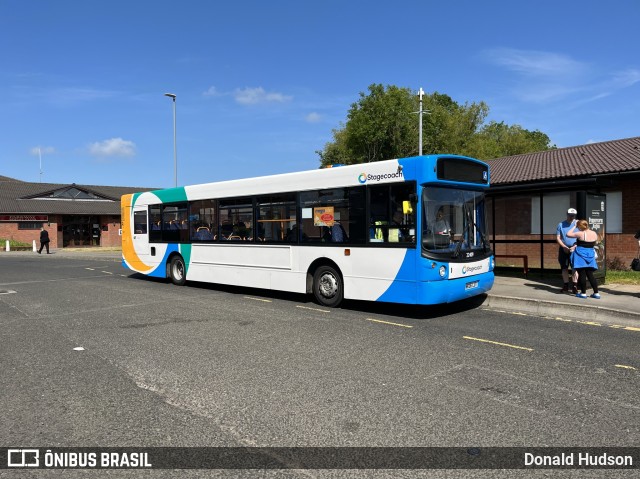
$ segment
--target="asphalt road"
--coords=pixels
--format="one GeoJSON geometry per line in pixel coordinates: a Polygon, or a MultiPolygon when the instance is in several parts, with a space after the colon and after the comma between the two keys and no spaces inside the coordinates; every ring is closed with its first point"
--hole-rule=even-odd
{"type": "MultiPolygon", "coordinates": [[[[90,258],[0,254],[0,406],[2,410],[0,445],[41,447],[178,446],[560,446],[637,446],[640,442],[640,360],[637,331],[485,310],[474,301],[432,308],[349,302],[341,309],[322,308],[304,296],[199,284],[180,287],[127,272],[117,262],[90,258]]],[[[30,471],[0,471],[8,477],[308,477],[634,477],[636,471],[250,471],[153,471],[30,471]]]]}

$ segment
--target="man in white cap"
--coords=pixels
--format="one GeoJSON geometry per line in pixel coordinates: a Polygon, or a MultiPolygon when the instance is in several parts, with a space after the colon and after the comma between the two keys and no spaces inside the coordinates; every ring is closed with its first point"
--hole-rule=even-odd
{"type": "MultiPolygon", "coordinates": [[[[559,246],[558,260],[560,264],[562,274],[563,282],[562,292],[569,292],[569,279],[568,270],[570,263],[570,257],[571,253],[575,247],[576,238],[569,238],[566,233],[571,229],[576,222],[577,211],[573,208],[569,208],[567,212],[567,219],[559,223],[557,229],[557,235],[556,239],[559,246]]],[[[572,279],[573,282],[572,291],[577,292],[577,276],[575,270],[572,279]]]]}

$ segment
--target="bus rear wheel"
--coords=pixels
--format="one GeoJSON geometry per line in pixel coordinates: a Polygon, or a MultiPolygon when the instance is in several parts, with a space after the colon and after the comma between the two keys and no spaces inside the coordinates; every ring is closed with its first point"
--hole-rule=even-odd
{"type": "Polygon", "coordinates": [[[322,305],[328,307],[335,307],[339,306],[343,299],[344,294],[342,277],[333,267],[325,265],[320,267],[315,271],[313,279],[313,291],[315,299],[322,305]]]}
{"type": "Polygon", "coordinates": [[[171,261],[169,270],[171,281],[176,285],[181,286],[185,284],[186,280],[186,269],[184,259],[180,256],[174,256],[171,261]]]}

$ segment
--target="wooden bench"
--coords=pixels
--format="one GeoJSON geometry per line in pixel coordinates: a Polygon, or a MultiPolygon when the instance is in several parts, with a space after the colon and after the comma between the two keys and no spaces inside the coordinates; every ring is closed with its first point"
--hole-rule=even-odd
{"type": "Polygon", "coordinates": [[[528,256],[526,255],[507,255],[497,254],[493,256],[496,258],[518,258],[523,260],[524,275],[527,276],[528,272],[528,256]]]}

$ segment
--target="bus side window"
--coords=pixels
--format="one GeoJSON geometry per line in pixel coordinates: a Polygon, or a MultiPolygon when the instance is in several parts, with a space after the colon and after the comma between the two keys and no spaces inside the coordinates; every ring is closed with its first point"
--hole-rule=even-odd
{"type": "Polygon", "coordinates": [[[162,241],[162,224],[161,205],[153,205],[149,207],[149,219],[150,223],[149,240],[151,242],[158,242],[162,241]]]}
{"type": "Polygon", "coordinates": [[[147,211],[134,211],[134,230],[135,234],[147,234],[147,211]]]}
{"type": "Polygon", "coordinates": [[[412,182],[405,182],[386,185],[378,185],[369,187],[370,216],[369,221],[369,243],[415,243],[415,230],[416,220],[414,204],[416,185],[412,182]]]}
{"type": "Polygon", "coordinates": [[[365,196],[365,187],[360,186],[348,188],[340,188],[300,192],[301,241],[305,243],[329,243],[362,244],[366,243],[365,196]],[[338,224],[338,229],[334,228],[338,224]]]}

